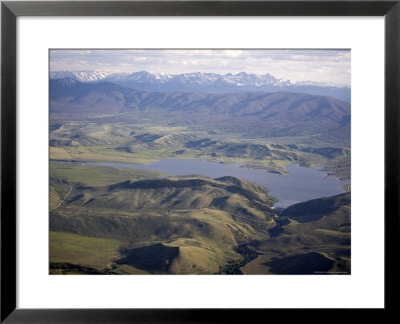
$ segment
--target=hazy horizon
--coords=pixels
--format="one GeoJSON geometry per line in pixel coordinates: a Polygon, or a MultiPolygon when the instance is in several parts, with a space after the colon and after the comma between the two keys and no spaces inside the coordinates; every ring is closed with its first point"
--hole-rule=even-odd
{"type": "Polygon", "coordinates": [[[289,80],[296,82],[314,82],[350,86],[351,82],[350,72],[351,50],[345,50],[221,50],[97,50],[58,50],[50,50],[50,72],[56,72],[60,71],[79,72],[84,71],[114,73],[132,73],[144,71],[151,73],[178,75],[188,73],[213,73],[222,75],[229,74],[235,75],[242,72],[250,74],[264,75],[269,74],[278,79],[289,80]]]}

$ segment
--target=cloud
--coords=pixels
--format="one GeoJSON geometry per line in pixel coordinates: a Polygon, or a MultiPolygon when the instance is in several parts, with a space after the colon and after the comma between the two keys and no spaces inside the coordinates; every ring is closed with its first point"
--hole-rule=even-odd
{"type": "Polygon", "coordinates": [[[256,49],[252,50],[244,49],[230,49],[212,50],[208,49],[180,50],[154,50],[150,49],[132,50],[109,50],[82,49],[78,50],[50,50],[50,67],[52,71],[61,70],[74,71],[89,70],[113,72],[133,72],[143,70],[151,72],[157,72],[174,74],[196,72],[233,73],[245,72],[250,73],[264,74],[269,73],[278,78],[299,81],[327,82],[350,85],[351,55],[350,50],[334,49],[281,49],[273,50],[256,49]]]}

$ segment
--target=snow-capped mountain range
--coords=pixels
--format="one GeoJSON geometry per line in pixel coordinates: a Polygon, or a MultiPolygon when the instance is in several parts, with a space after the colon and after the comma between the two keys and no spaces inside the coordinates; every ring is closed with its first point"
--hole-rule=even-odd
{"type": "Polygon", "coordinates": [[[139,90],[171,92],[171,91],[186,92],[230,93],[241,92],[253,92],[257,91],[270,92],[286,91],[287,92],[297,92],[329,96],[346,101],[350,102],[350,87],[308,81],[304,82],[296,82],[288,80],[277,79],[270,74],[251,74],[243,72],[235,74],[229,73],[225,74],[207,73],[200,72],[179,74],[174,75],[172,74],[152,73],[144,71],[129,73],[116,73],[93,71],[52,71],[50,74],[50,79],[60,79],[67,78],[83,82],[112,82],[127,87],[139,90]]]}

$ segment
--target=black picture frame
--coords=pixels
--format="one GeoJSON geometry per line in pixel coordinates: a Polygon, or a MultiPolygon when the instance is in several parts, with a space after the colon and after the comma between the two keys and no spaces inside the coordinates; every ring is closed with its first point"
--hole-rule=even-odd
{"type": "Polygon", "coordinates": [[[278,310],[220,309],[54,309],[16,309],[17,294],[16,289],[16,197],[17,193],[16,174],[16,81],[16,19],[20,16],[385,16],[385,22],[385,306],[384,311],[395,310],[397,305],[395,297],[399,281],[395,263],[396,259],[400,224],[399,217],[400,206],[399,183],[400,178],[399,167],[400,146],[399,141],[400,113],[400,0],[394,1],[122,1],[85,1],[5,1],[1,3],[1,322],[12,323],[160,323],[236,322],[242,316],[255,319],[261,316],[261,321],[267,320],[265,312],[274,312],[278,310]]]}

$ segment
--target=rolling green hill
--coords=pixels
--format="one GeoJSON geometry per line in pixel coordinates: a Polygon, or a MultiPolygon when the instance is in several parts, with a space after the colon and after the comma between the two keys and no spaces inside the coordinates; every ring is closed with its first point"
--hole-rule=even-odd
{"type": "Polygon", "coordinates": [[[330,97],[319,96],[297,93],[284,92],[270,93],[261,93],[210,94],[204,93],[154,92],[140,91],[120,86],[109,82],[91,83],[82,83],[68,78],[58,80],[50,80],[50,112],[55,113],[88,113],[93,114],[144,113],[150,116],[155,114],[166,117],[182,125],[193,123],[197,125],[214,125],[224,123],[228,123],[235,126],[237,130],[245,132],[249,129],[256,129],[259,134],[265,136],[295,136],[317,134],[321,133],[344,140],[348,140],[350,135],[350,104],[330,97]]]}
{"type": "MultiPolygon", "coordinates": [[[[109,184],[113,180],[108,178],[95,182],[87,176],[90,169],[99,167],[66,164],[53,162],[51,168],[54,175],[73,188],[70,194],[60,206],[50,213],[50,230],[54,232],[51,247],[51,262],[63,262],[95,268],[99,270],[120,273],[136,273],[140,271],[152,273],[216,273],[230,261],[244,259],[236,248],[254,240],[260,240],[268,236],[268,230],[276,225],[274,220],[276,216],[271,207],[276,200],[269,196],[266,189],[256,184],[231,177],[225,177],[213,180],[205,177],[195,176],[160,178],[143,178],[142,169],[135,177],[134,168],[130,170],[132,180],[109,184]],[[92,262],[83,262],[85,238],[88,244],[100,244],[119,241],[118,250],[113,247],[112,258],[106,250],[97,251],[101,254],[92,262]],[[76,247],[62,259],[64,248],[72,244],[76,247]],[[99,267],[95,267],[97,260],[109,260],[113,259],[99,267]],[[159,256],[149,257],[138,257],[145,252],[159,256]],[[82,175],[81,180],[77,176],[78,172],[82,175]],[[79,239],[78,243],[70,243],[79,239]]],[[[116,168],[107,168],[110,174],[117,180],[124,171],[116,168]]]]}
{"type": "Polygon", "coordinates": [[[65,198],[65,188],[55,188],[61,183],[55,180],[49,184],[51,192],[58,190],[62,203],[50,213],[51,244],[50,251],[51,273],[68,274],[84,273],[95,274],[165,274],[260,273],[271,274],[328,272],[350,273],[350,193],[313,200],[291,206],[278,215],[271,208],[276,199],[269,196],[266,189],[254,183],[231,177],[213,179],[197,176],[158,178],[151,171],[51,162],[51,169],[53,176],[72,188],[71,193],[65,198]],[[108,176],[94,180],[92,174],[100,172],[108,176]],[[131,180],[120,181],[128,176],[131,180]]]}

